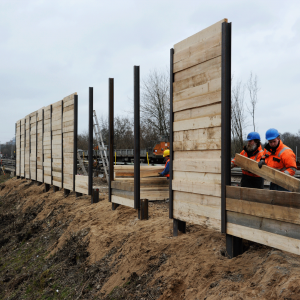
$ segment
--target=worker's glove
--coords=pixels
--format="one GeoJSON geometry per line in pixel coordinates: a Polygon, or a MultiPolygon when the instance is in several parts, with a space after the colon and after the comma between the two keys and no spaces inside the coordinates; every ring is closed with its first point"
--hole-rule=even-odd
{"type": "Polygon", "coordinates": [[[260,160],[260,162],[258,162],[258,167],[261,168],[262,168],[262,165],[265,165],[265,160],[260,160]]]}

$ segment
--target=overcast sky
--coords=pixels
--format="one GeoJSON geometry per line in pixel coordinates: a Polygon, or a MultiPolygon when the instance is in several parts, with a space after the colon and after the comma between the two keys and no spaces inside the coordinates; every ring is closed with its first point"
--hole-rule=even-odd
{"type": "MultiPolygon", "coordinates": [[[[283,132],[297,133],[300,128],[300,103],[299,98],[300,66],[300,1],[204,1],[124,0],[120,1],[72,0],[53,0],[43,1],[19,0],[0,0],[0,143],[8,142],[15,135],[15,122],[31,112],[57,101],[74,92],[79,94],[79,134],[88,128],[88,88],[94,86],[94,106],[99,116],[107,116],[108,108],[108,77],[115,77],[115,115],[126,114],[132,104],[128,98],[133,98],[133,65],[140,65],[142,79],[153,69],[164,69],[169,66],[169,50],[176,43],[224,18],[232,23],[232,71],[234,78],[246,81],[251,71],[258,76],[258,82],[261,89],[258,94],[257,121],[258,130],[264,142],[265,131],[272,126],[283,132]]],[[[253,130],[250,125],[247,130],[253,130]]]]}

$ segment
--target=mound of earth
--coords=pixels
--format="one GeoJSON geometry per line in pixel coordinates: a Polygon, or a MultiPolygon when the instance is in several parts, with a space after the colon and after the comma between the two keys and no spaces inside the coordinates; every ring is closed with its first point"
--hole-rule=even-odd
{"type": "Polygon", "coordinates": [[[300,299],[300,257],[292,254],[250,242],[245,243],[245,253],[233,259],[226,258],[225,243],[225,236],[213,230],[197,225],[187,224],[187,233],[172,237],[172,221],[168,217],[168,202],[151,202],[149,209],[149,220],[141,221],[137,219],[137,212],[133,209],[120,206],[113,212],[107,196],[107,187],[100,191],[100,202],[92,205],[89,195],[76,198],[74,192],[65,198],[62,191],[44,193],[44,185],[37,186],[30,180],[12,178],[0,184],[0,299],[103,299],[107,300],[120,299],[193,299],[300,299]]]}

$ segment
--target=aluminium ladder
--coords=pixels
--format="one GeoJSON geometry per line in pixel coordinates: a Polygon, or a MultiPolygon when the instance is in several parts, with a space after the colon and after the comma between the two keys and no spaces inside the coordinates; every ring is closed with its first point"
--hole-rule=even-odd
{"type": "Polygon", "coordinates": [[[104,146],[103,140],[100,128],[96,114],[96,112],[97,111],[93,110],[93,125],[96,138],[98,145],[98,149],[99,149],[102,160],[102,162],[105,174],[107,181],[109,180],[108,175],[108,161],[105,147],[104,146]],[[104,152],[104,156],[103,154],[104,152]]]}

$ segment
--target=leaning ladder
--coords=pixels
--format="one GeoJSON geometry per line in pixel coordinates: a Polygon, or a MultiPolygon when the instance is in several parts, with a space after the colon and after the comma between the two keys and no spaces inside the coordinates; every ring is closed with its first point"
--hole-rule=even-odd
{"type": "Polygon", "coordinates": [[[88,175],[85,168],[83,161],[80,156],[78,152],[77,153],[77,158],[79,162],[79,164],[85,176],[89,176],[88,175]]]}
{"type": "Polygon", "coordinates": [[[109,180],[108,175],[108,161],[106,151],[104,147],[103,139],[102,136],[100,128],[96,114],[96,112],[94,109],[93,114],[94,120],[93,125],[96,138],[98,145],[98,149],[99,149],[102,160],[104,170],[107,181],[109,180]],[[104,152],[104,156],[103,154],[104,152]]]}

